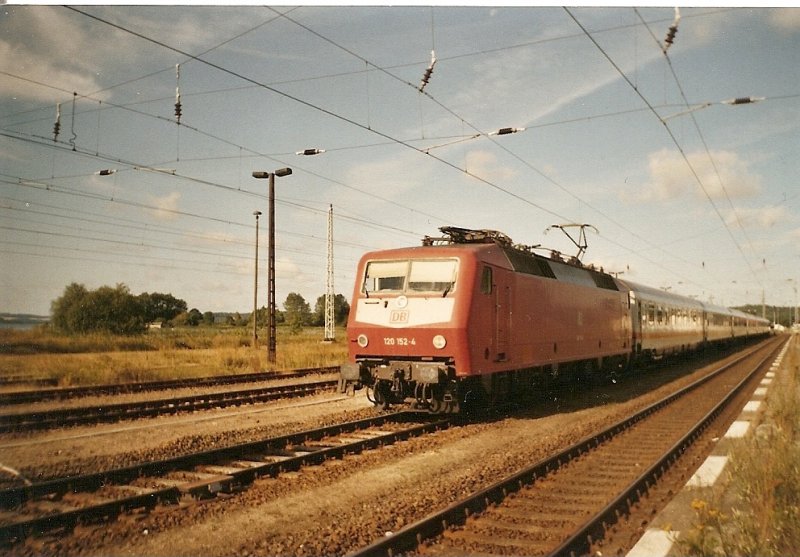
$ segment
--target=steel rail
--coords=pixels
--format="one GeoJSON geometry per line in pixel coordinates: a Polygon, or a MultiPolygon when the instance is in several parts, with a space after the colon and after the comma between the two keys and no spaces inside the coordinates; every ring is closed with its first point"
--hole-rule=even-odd
{"type": "Polygon", "coordinates": [[[51,387],[57,385],[58,381],[54,378],[48,378],[37,376],[15,375],[6,376],[0,377],[0,386],[5,386],[18,385],[22,384],[27,385],[46,386],[51,387]]]}
{"type": "Polygon", "coordinates": [[[54,388],[0,393],[0,406],[80,397],[144,392],[148,391],[225,385],[230,384],[275,380],[307,376],[313,374],[335,373],[339,372],[339,366],[326,366],[328,367],[298,369],[288,372],[262,372],[206,377],[127,383],[54,388]]]}
{"type": "Polygon", "coordinates": [[[448,427],[456,421],[452,418],[438,419],[391,432],[380,432],[376,435],[332,445],[308,446],[313,442],[370,428],[417,419],[430,419],[429,415],[405,411],[299,432],[263,440],[145,463],[108,471],[57,479],[9,489],[0,490],[0,508],[12,511],[27,502],[47,498],[56,499],[68,493],[92,492],[110,485],[124,485],[144,476],[160,476],[170,472],[191,470],[198,466],[207,466],[264,453],[281,456],[277,462],[264,462],[232,471],[196,485],[172,486],[63,512],[0,525],[0,546],[12,545],[34,533],[72,528],[81,523],[90,523],[111,519],[131,509],[143,508],[150,509],[162,502],[175,502],[187,494],[197,497],[212,496],[219,492],[233,491],[253,482],[257,477],[274,476],[331,459],[386,445],[448,427]]]}
{"type": "Polygon", "coordinates": [[[658,480],[702,434],[766,364],[773,359],[780,346],[772,350],[754,366],[752,370],[719,402],[704,416],[656,462],[646,470],[603,509],[587,521],[550,553],[548,557],[557,557],[567,555],[587,555],[593,541],[603,538],[608,527],[616,523],[621,515],[629,513],[632,506],[641,499],[658,480]]]}
{"type": "Polygon", "coordinates": [[[0,432],[26,431],[133,419],[185,412],[270,401],[277,399],[311,395],[337,386],[336,380],[309,383],[266,387],[233,391],[225,391],[163,399],[59,409],[0,415],[0,432]]]}
{"type": "Polygon", "coordinates": [[[692,391],[764,348],[760,346],[740,356],[687,386],[607,428],[576,443],[559,452],[517,472],[483,489],[421,519],[388,536],[379,539],[367,546],[348,554],[348,557],[391,556],[414,551],[422,541],[440,535],[452,526],[463,525],[471,515],[481,513],[494,504],[498,504],[510,494],[518,491],[553,472],[573,460],[585,454],[692,391]]]}

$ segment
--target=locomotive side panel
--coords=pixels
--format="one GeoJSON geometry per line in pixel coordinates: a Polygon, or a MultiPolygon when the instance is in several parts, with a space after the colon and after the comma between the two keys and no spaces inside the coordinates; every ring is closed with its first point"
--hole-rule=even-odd
{"type": "Polygon", "coordinates": [[[509,269],[481,261],[475,264],[475,281],[473,285],[473,293],[469,301],[469,316],[467,322],[467,348],[469,352],[469,365],[457,367],[458,376],[482,375],[510,369],[509,365],[512,359],[510,349],[513,290],[513,274],[509,269]]]}
{"type": "Polygon", "coordinates": [[[604,358],[613,358],[617,361],[628,358],[631,344],[630,309],[627,293],[608,275],[590,268],[578,267],[559,262],[548,262],[558,283],[548,286],[547,306],[543,308],[545,318],[558,334],[552,344],[550,357],[559,362],[581,361],[586,369],[589,363],[596,369],[602,366],[604,358]]]}
{"type": "Polygon", "coordinates": [[[582,361],[600,365],[604,358],[613,357],[627,359],[631,349],[631,335],[630,314],[627,293],[599,287],[592,282],[588,271],[579,269],[583,279],[566,277],[573,282],[547,277],[485,265],[478,272],[479,280],[475,287],[469,323],[469,342],[473,374],[484,375],[508,370],[542,368],[556,364],[582,361]]]}

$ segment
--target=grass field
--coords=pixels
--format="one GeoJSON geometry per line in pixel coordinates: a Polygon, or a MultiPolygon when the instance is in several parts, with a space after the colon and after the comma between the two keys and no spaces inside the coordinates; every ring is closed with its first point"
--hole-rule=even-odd
{"type": "Polygon", "coordinates": [[[795,363],[775,392],[762,419],[762,424],[748,441],[736,447],[732,452],[728,481],[732,487],[730,493],[696,499],[692,504],[696,517],[693,528],[681,541],[681,554],[701,557],[730,556],[779,556],[800,554],[800,488],[797,483],[800,476],[800,375],[795,363]],[[727,501],[721,498],[727,494],[727,501]]]}
{"type": "Polygon", "coordinates": [[[295,335],[279,327],[276,342],[276,365],[268,365],[265,331],[260,332],[258,349],[253,347],[252,330],[240,328],[198,328],[152,330],[143,335],[129,336],[98,335],[68,336],[51,333],[44,329],[0,331],[0,376],[29,376],[56,379],[61,386],[117,383],[205,376],[338,365],[345,361],[347,350],[344,329],[336,330],[336,342],[323,343],[323,328],[307,328],[295,335]]]}

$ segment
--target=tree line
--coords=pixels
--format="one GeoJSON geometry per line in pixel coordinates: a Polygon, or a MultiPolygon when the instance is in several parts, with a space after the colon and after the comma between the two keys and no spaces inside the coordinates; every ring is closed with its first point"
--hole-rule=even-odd
{"type": "MultiPolygon", "coordinates": [[[[71,283],[65,289],[62,295],[51,303],[51,327],[60,332],[72,334],[83,334],[97,332],[106,332],[114,334],[139,334],[145,332],[150,324],[155,323],[171,326],[209,326],[216,324],[216,315],[211,311],[201,312],[195,308],[189,309],[186,302],[167,293],[143,293],[135,296],[125,284],[118,284],[114,287],[102,286],[94,290],[87,289],[83,284],[71,283]]],[[[299,293],[290,293],[286,298],[283,311],[276,310],[276,322],[290,326],[294,332],[305,326],[325,326],[325,295],[318,297],[313,313],[308,303],[299,293]]],[[[337,293],[334,298],[334,320],[336,325],[345,325],[351,308],[343,295],[337,293]]],[[[226,315],[225,324],[232,326],[252,326],[253,312],[247,314],[234,313],[226,315]]],[[[268,309],[263,307],[255,313],[259,324],[265,326],[268,321],[268,309]]]]}

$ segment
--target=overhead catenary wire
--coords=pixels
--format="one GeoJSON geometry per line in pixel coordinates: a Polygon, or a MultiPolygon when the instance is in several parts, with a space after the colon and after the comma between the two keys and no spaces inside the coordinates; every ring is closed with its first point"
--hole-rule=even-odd
{"type": "MultiPolygon", "coordinates": [[[[148,204],[125,199],[120,197],[81,191],[73,188],[62,188],[54,184],[42,181],[32,181],[19,178],[15,180],[0,179],[0,183],[43,189],[68,195],[116,203],[147,210],[207,220],[230,225],[235,224],[250,227],[251,225],[247,224],[243,225],[234,221],[180,210],[154,206],[148,204]]],[[[398,232],[419,238],[419,233],[394,226],[372,221],[362,218],[345,215],[339,215],[339,219],[370,227],[398,232]]],[[[298,203],[282,200],[276,200],[276,203],[314,212],[319,214],[324,211],[298,203]]],[[[251,194],[266,200],[266,195],[253,193],[251,194]]]]}
{"type": "MultiPolygon", "coordinates": [[[[741,220],[728,192],[715,159],[712,154],[699,123],[695,117],[693,110],[687,110],[686,114],[691,118],[694,128],[700,139],[707,157],[711,164],[716,178],[738,225],[741,230],[750,249],[754,253],[753,245],[748,233],[741,220]]],[[[688,108],[690,104],[680,80],[665,46],[663,53],[673,79],[684,103],[688,108]]],[[[747,104],[765,99],[761,97],[742,97],[721,101],[721,103],[733,105],[740,104],[747,104]]],[[[745,260],[758,283],[762,284],[748,260],[733,236],[732,232],[728,229],[742,256],[745,260]]],[[[675,7],[675,19],[670,29],[673,39],[681,16],[679,8],[675,7]]],[[[716,210],[716,205],[700,180],[699,185],[712,205],[716,210]]],[[[637,9],[633,8],[645,26],[649,30],[648,26],[637,9]]],[[[668,128],[664,118],[660,118],[662,123],[668,128]]],[[[701,107],[711,106],[709,104],[705,104],[701,107]]],[[[720,215],[723,223],[727,225],[720,215]]],[[[667,42],[672,45],[672,40],[667,42]]]]}
{"type": "MultiPolygon", "coordinates": [[[[140,33],[127,29],[123,26],[107,21],[99,17],[68,5],[67,8],[106,24],[163,47],[174,51],[258,86],[290,99],[303,105],[370,132],[422,153],[486,185],[534,207],[563,221],[569,221],[570,219],[534,202],[527,198],[510,191],[492,181],[443,159],[383,132],[370,128],[351,119],[319,106],[276,89],[266,84],[254,79],[192,55],[158,40],[146,36],[140,33]]],[[[309,28],[296,22],[300,26],[328,41],[333,42],[309,28]]],[[[652,264],[666,269],[660,262],[648,261],[652,264]]],[[[336,45],[361,59],[365,59],[343,47],[336,45]]],[[[392,75],[380,66],[372,66],[385,73],[392,75]]],[[[447,110],[445,106],[437,102],[441,106],[447,110]]]]}
{"type": "MultiPolygon", "coordinates": [[[[325,181],[350,189],[360,194],[375,198],[399,207],[434,219],[443,221],[442,217],[436,216],[426,212],[405,205],[399,202],[347,184],[339,180],[334,179],[327,175],[303,168],[297,165],[293,165],[294,168],[303,170],[307,173],[325,181]]],[[[220,142],[224,144],[234,146],[241,150],[245,150],[254,156],[268,158],[279,164],[286,164],[286,162],[275,158],[283,154],[272,155],[256,151],[242,146],[234,142],[182,122],[181,127],[220,142]]],[[[141,111],[130,108],[128,105],[117,105],[110,103],[106,103],[109,108],[119,108],[131,111],[137,114],[168,122],[172,122],[170,118],[158,115],[154,115],[141,111]]],[[[382,144],[394,144],[397,142],[389,140],[382,144]]],[[[11,74],[7,74],[13,77],[18,77],[11,74]]],[[[8,135],[8,137],[13,137],[13,135],[8,135]]],[[[360,148],[357,146],[351,148],[360,148]]],[[[282,153],[287,155],[290,153],[282,153]]],[[[214,160],[210,158],[207,160],[214,160]]]]}
{"type": "MultiPolygon", "coordinates": [[[[574,39],[583,34],[575,33],[556,37],[548,37],[505,46],[438,57],[440,61],[450,61],[504,52],[544,44],[555,41],[574,39]]],[[[269,84],[274,86],[299,83],[316,80],[342,77],[364,73],[370,70],[358,70],[345,72],[329,73],[314,76],[274,81],[269,84]]],[[[89,97],[163,73],[174,71],[174,65],[94,91],[81,97],[89,97]]],[[[268,24],[281,16],[277,15],[272,18],[229,38],[198,54],[200,56],[212,51],[268,24]]],[[[735,8],[716,8],[683,16],[684,19],[705,17],[735,10],[735,8]]],[[[0,69],[0,75],[5,75],[22,79],[37,85],[47,86],[71,95],[72,90],[54,87],[32,79],[16,76],[0,69]]],[[[636,26],[632,24],[623,24],[596,30],[595,33],[615,32],[636,26]]],[[[222,93],[257,87],[253,84],[239,87],[208,91],[200,94],[222,93]]],[[[420,62],[409,62],[388,66],[387,69],[399,69],[409,67],[418,66],[420,62]]],[[[4,115],[0,115],[0,119],[35,112],[41,110],[37,108],[4,115]]],[[[660,18],[652,23],[671,21],[667,18],[660,18]]],[[[288,14],[302,6],[296,6],[283,13],[288,14]]],[[[155,101],[164,99],[153,99],[155,101]]]]}
{"type": "Polygon", "coordinates": [[[650,102],[635,85],[631,82],[629,78],[595,39],[592,35],[581,23],[568,7],[563,8],[594,45],[641,100],[663,125],[668,135],[675,146],[678,150],[682,158],[689,169],[695,181],[699,186],[712,206],[717,216],[720,220],[732,241],[752,273],[754,277],[758,280],[754,270],[744,253],[741,246],[735,237],[720,211],[712,199],[697,171],[691,163],[688,156],[675,135],[669,127],[661,119],[658,113],[650,102]]]}
{"type": "MultiPolygon", "coordinates": [[[[584,204],[632,236],[650,245],[654,248],[664,251],[663,247],[655,246],[648,240],[635,233],[616,220],[576,195],[549,175],[492,138],[491,135],[500,135],[522,130],[526,128],[502,128],[503,133],[495,132],[494,134],[485,132],[466,120],[427,92],[424,92],[426,96],[441,108],[478,133],[468,137],[464,140],[473,139],[477,137],[486,136],[499,148],[509,154],[548,182],[560,189],[575,199],[584,204]]],[[[373,67],[377,70],[394,79],[409,86],[414,87],[414,85],[402,79],[386,69],[377,65],[350,49],[343,46],[306,25],[284,15],[283,17],[316,36],[373,67]]],[[[571,220],[525,198],[511,192],[494,184],[489,184],[501,191],[558,218],[563,221],[571,220]]],[[[672,272],[660,262],[639,254],[640,257],[655,267],[659,267],[672,272]]],[[[606,239],[611,243],[634,254],[634,250],[625,246],[613,239],[606,239]]],[[[446,145],[437,145],[421,150],[426,154],[432,156],[430,150],[441,147],[446,145]]],[[[444,159],[433,156],[436,160],[454,167],[459,168],[444,159]]],[[[467,170],[463,168],[464,172],[470,174],[467,170]]]]}
{"type": "MultiPolygon", "coordinates": [[[[138,37],[207,65],[218,70],[263,88],[274,93],[292,100],[302,105],[372,133],[420,153],[424,153],[423,149],[417,147],[407,142],[375,129],[371,129],[352,119],[289,94],[278,90],[267,84],[194,55],[155,39],[72,6],[64,6],[65,8],[107,25],[138,37]]],[[[485,178],[460,167],[444,159],[425,153],[434,159],[490,187],[507,194],[514,198],[539,209],[557,218],[566,219],[566,218],[521,196],[514,193],[485,178]]]]}
{"type": "MultiPolygon", "coordinates": [[[[3,201],[9,205],[0,208],[20,212],[40,215],[48,217],[102,225],[108,225],[116,227],[152,233],[172,235],[184,238],[195,238],[201,240],[241,245],[250,247],[252,242],[248,240],[238,240],[230,238],[215,237],[185,229],[151,224],[143,225],[141,219],[129,219],[116,215],[113,220],[99,218],[105,214],[73,208],[68,209],[70,214],[62,214],[63,207],[39,202],[32,203],[25,202],[25,208],[12,206],[18,200],[0,197],[0,201],[3,201]],[[41,207],[52,211],[41,211],[30,207],[41,207]],[[87,215],[80,218],[74,215],[87,215]]],[[[323,238],[310,234],[277,228],[282,235],[297,237],[321,242],[325,241],[323,238]]],[[[345,241],[337,241],[337,246],[364,249],[377,249],[377,246],[345,241]]],[[[253,229],[252,223],[241,223],[232,221],[225,224],[253,229]]],[[[195,218],[210,219],[209,215],[195,218]]],[[[153,206],[151,211],[161,210],[153,206]]]]}

